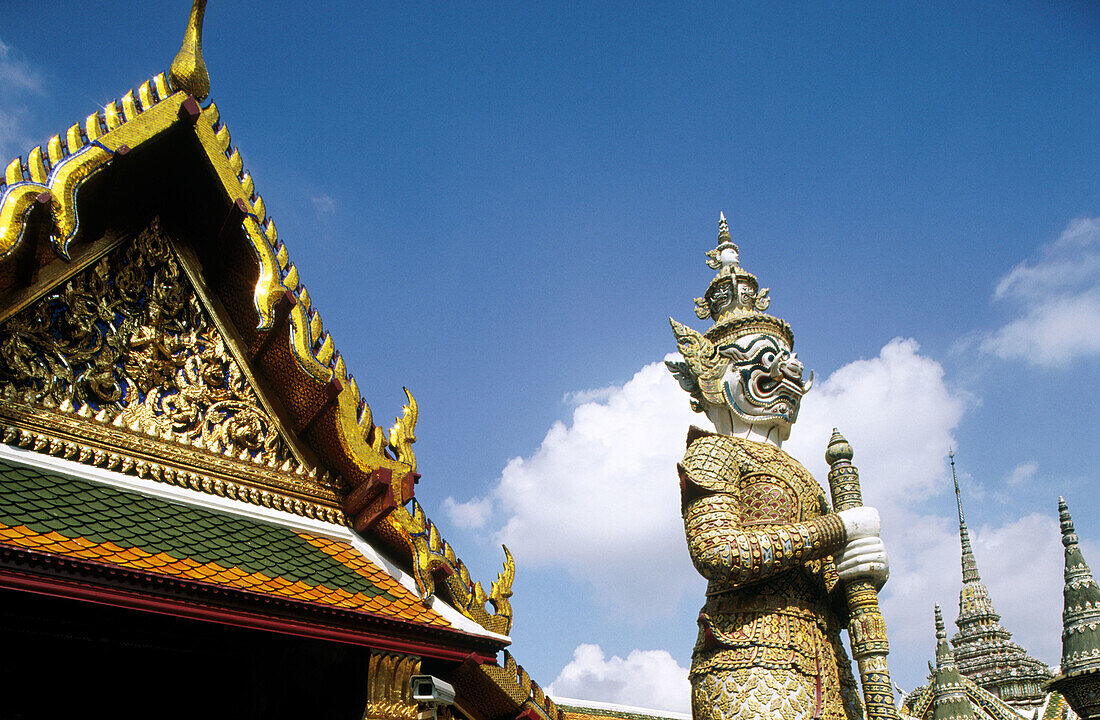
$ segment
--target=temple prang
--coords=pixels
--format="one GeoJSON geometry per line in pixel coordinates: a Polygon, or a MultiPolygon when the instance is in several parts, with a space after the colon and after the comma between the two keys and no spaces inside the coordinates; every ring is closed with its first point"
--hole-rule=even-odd
{"type": "Polygon", "coordinates": [[[988,589],[981,580],[964,516],[960,490],[953,451],[950,456],[959,518],[959,530],[961,547],[962,583],[959,598],[959,612],[956,622],[958,630],[951,639],[955,660],[961,673],[996,695],[1007,704],[1024,712],[1032,711],[1043,703],[1046,695],[1044,685],[1054,676],[1046,664],[1030,656],[1025,649],[1012,640],[1012,634],[1000,624],[1000,616],[995,610],[988,589]]]}

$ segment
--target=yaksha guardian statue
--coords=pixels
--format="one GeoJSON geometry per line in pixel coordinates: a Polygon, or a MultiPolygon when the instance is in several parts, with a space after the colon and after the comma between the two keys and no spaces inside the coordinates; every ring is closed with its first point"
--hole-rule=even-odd
{"type": "Polygon", "coordinates": [[[718,272],[703,298],[696,299],[697,317],[716,323],[703,335],[670,319],[684,361],[667,364],[691,398],[692,409],[706,414],[718,432],[689,429],[686,454],[679,468],[685,529],[692,562],[709,583],[690,670],[693,720],[862,720],[863,712],[850,661],[839,639],[846,612],[838,581],[868,580],[881,587],[888,575],[888,560],[879,535],[878,513],[872,508],[861,507],[832,514],[820,486],[801,464],[781,449],[813,379],[803,380],[803,365],[792,352],[793,334],[788,322],[765,313],[769,304],[768,289],[760,289],[755,276],[742,269],[724,216],[720,219],[718,248],[707,253],[709,266],[718,272]]]}

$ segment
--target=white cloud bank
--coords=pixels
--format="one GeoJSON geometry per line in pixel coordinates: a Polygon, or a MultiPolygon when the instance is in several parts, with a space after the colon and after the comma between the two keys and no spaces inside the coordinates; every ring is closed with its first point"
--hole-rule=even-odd
{"type": "Polygon", "coordinates": [[[686,668],[681,667],[666,650],[632,650],[625,659],[617,656],[606,659],[604,652],[598,644],[581,644],[575,649],[572,661],[565,666],[546,692],[554,697],[588,699],[657,710],[690,713],[690,690],[686,668]]]}
{"type": "Polygon", "coordinates": [[[1064,369],[1080,358],[1100,354],[1100,218],[1080,218],[1072,221],[1055,241],[1040,248],[1038,260],[1019,264],[999,281],[992,296],[994,300],[1012,303],[1019,307],[1020,315],[1002,327],[981,337],[979,346],[982,351],[1007,360],[1021,360],[1031,366],[1052,369],[1064,369]]]}
{"type": "Polygon", "coordinates": [[[556,422],[532,457],[510,459],[490,497],[463,503],[444,501],[453,522],[469,528],[474,518],[494,523],[498,541],[507,544],[519,564],[526,566],[560,566],[589,583],[604,603],[631,613],[650,613],[656,610],[648,599],[650,584],[657,578],[670,593],[663,606],[670,613],[680,594],[698,580],[688,559],[679,510],[679,490],[675,466],[683,453],[686,427],[706,420],[690,410],[687,397],[661,362],[649,364],[622,386],[600,393],[601,401],[584,401],[575,407],[571,425],[556,422]],[[483,512],[488,502],[493,512],[483,512]]]}

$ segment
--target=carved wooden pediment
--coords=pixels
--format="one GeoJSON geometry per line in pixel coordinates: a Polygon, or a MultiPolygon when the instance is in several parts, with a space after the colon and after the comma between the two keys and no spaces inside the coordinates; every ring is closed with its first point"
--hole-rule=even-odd
{"type": "Polygon", "coordinates": [[[260,389],[229,324],[219,319],[215,301],[205,295],[197,262],[184,242],[171,237],[156,222],[135,236],[105,243],[94,258],[50,288],[40,288],[28,302],[0,323],[0,416],[8,426],[5,441],[56,442],[48,451],[108,466],[145,467],[147,474],[184,485],[220,483],[224,494],[271,495],[266,504],[337,519],[337,480],[308,467],[301,444],[279,416],[278,407],[260,389]]]}

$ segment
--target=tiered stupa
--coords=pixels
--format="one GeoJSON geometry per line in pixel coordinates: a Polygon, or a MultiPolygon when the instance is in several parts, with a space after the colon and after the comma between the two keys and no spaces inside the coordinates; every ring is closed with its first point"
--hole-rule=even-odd
{"type": "Polygon", "coordinates": [[[1090,720],[1100,717],[1100,589],[1081,553],[1071,517],[1064,499],[1059,497],[1059,509],[1063,543],[1065,550],[1065,576],[1063,626],[1063,654],[1060,674],[1050,685],[1051,689],[1062,694],[1080,717],[1090,720]]]}
{"type": "Polygon", "coordinates": [[[960,592],[959,615],[956,624],[959,630],[951,640],[958,669],[963,674],[1016,709],[1028,713],[1041,705],[1045,697],[1044,685],[1054,677],[1047,665],[1029,655],[1025,649],[1011,639],[1011,633],[1000,624],[1000,617],[994,608],[987,589],[979,575],[961,505],[961,496],[952,452],[951,464],[956,494],[961,537],[963,586],[960,592]]]}

